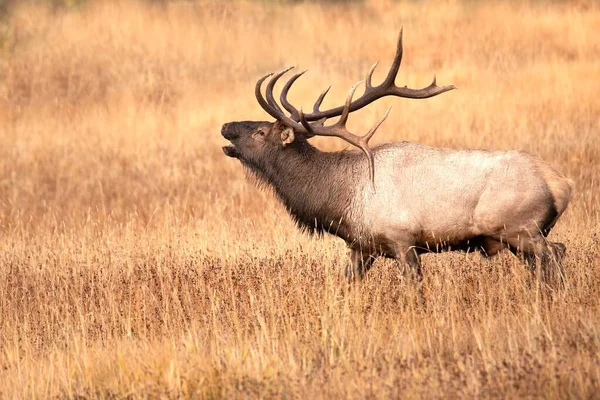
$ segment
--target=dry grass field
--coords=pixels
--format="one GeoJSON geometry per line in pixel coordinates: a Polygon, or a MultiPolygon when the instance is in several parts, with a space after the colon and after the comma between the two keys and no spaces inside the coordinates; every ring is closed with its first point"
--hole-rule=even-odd
{"type": "MultiPolygon", "coordinates": [[[[384,1],[342,4],[235,2],[150,3],[129,1],[90,1],[78,6],[48,8],[37,2],[12,5],[0,20],[0,398],[439,398],[600,398],[600,6],[595,2],[481,2],[465,1],[432,2],[384,1]],[[436,146],[525,150],[545,159],[576,182],[572,202],[550,237],[567,245],[567,287],[559,291],[541,286],[510,252],[489,260],[458,253],[424,256],[424,280],[419,287],[402,279],[394,263],[379,260],[364,282],[348,288],[342,276],[347,260],[344,242],[332,237],[319,238],[300,233],[271,193],[257,189],[236,161],[222,154],[221,124],[233,120],[270,119],[253,99],[254,82],[265,73],[293,64],[310,70],[292,90],[291,101],[309,107],[323,88],[334,85],[325,106],[341,104],[350,86],[362,78],[374,60],[382,60],[374,78],[378,83],[392,59],[398,30],[404,26],[405,53],[397,83],[422,88],[436,72],[439,84],[455,84],[459,89],[425,101],[387,98],[351,116],[348,127],[362,133],[392,104],[392,113],[372,141],[410,140],[436,146]]],[[[348,146],[338,139],[313,140],[323,150],[341,150],[348,146]]]]}

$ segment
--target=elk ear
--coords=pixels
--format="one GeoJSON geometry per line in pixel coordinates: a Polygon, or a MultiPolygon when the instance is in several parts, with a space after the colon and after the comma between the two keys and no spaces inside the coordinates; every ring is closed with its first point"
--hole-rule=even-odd
{"type": "Polygon", "coordinates": [[[292,128],[287,128],[280,132],[283,147],[284,147],[292,143],[295,139],[295,137],[294,132],[292,128]]]}

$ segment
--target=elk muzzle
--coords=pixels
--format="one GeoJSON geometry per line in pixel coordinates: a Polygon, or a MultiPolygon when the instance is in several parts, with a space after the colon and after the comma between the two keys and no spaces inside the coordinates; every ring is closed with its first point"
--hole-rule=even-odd
{"type": "MultiPolygon", "coordinates": [[[[232,141],[240,137],[238,134],[231,123],[224,123],[221,130],[221,134],[226,140],[232,141]]],[[[223,145],[222,149],[225,155],[234,158],[238,158],[239,154],[237,150],[233,144],[230,145],[224,146],[223,145]]]]}

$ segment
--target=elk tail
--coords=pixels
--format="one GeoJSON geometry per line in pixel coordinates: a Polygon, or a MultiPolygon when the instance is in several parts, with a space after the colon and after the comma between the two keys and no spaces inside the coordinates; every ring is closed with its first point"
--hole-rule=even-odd
{"type": "Polygon", "coordinates": [[[564,212],[569,204],[571,198],[574,185],[574,181],[566,177],[540,160],[536,160],[538,169],[548,188],[552,196],[554,209],[553,211],[554,217],[544,229],[544,234],[547,234],[564,212]]]}

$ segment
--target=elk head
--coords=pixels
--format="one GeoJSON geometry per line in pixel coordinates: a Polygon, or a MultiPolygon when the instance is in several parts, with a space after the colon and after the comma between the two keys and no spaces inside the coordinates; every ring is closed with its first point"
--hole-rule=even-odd
{"type": "Polygon", "coordinates": [[[231,145],[223,147],[223,151],[227,156],[240,159],[243,162],[252,165],[259,165],[265,153],[282,149],[293,142],[295,139],[294,129],[285,125],[278,121],[274,123],[263,121],[243,121],[224,124],[221,132],[223,137],[230,141],[231,145]]]}
{"type": "Polygon", "coordinates": [[[224,124],[222,128],[222,135],[233,144],[222,148],[225,154],[239,159],[244,163],[260,167],[262,156],[265,152],[281,150],[295,141],[309,139],[315,136],[338,137],[360,149],[368,159],[371,184],[374,188],[374,157],[368,143],[389,112],[389,108],[381,119],[362,137],[347,130],[346,123],[350,113],[364,107],[382,97],[393,96],[416,99],[422,99],[432,97],[455,88],[453,85],[438,87],[435,77],[430,85],[421,89],[412,89],[405,86],[401,87],[396,86],[395,81],[401,62],[403,50],[401,29],[398,40],[396,54],[389,71],[383,82],[377,86],[372,86],[372,75],[377,65],[377,62],[370,68],[364,81],[359,82],[352,87],[344,105],[326,110],[319,109],[329,89],[324,90],[314,104],[312,112],[307,114],[290,104],[287,98],[288,92],[293,84],[305,71],[293,75],[283,87],[280,98],[281,107],[276,101],[273,94],[274,87],[278,80],[293,67],[288,68],[280,72],[267,74],[258,80],[255,89],[255,95],[258,102],[267,113],[276,119],[276,123],[244,121],[224,124]],[[354,91],[364,82],[366,91],[359,98],[353,100],[354,91]],[[338,121],[331,125],[325,126],[326,119],[340,116],[338,121]],[[265,90],[266,98],[262,95],[262,83],[270,77],[265,90]],[[290,114],[283,112],[282,107],[290,114]]]}

